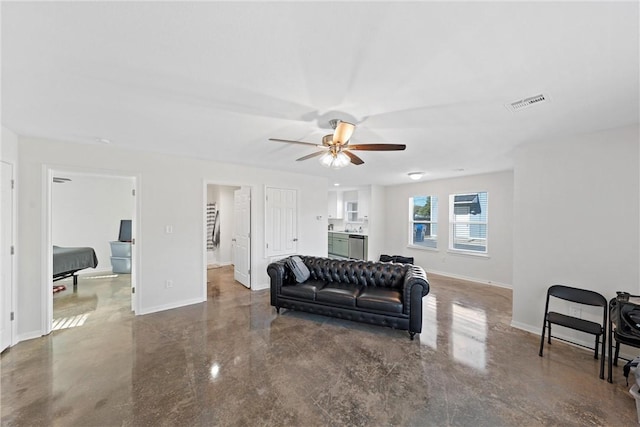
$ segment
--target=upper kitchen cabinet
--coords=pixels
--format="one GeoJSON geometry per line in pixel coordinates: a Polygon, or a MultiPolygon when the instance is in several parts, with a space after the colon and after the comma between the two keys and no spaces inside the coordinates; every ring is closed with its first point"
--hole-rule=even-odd
{"type": "Polygon", "coordinates": [[[343,219],[344,215],[343,192],[341,191],[329,191],[328,196],[328,219],[343,219]]]}
{"type": "Polygon", "coordinates": [[[343,191],[343,197],[345,209],[345,218],[347,222],[359,222],[358,191],[354,190],[350,191],[343,191]]]}
{"type": "Polygon", "coordinates": [[[345,219],[348,223],[357,222],[363,222],[369,219],[369,209],[371,197],[371,191],[370,187],[356,188],[358,189],[329,191],[328,194],[328,219],[345,219]]]}
{"type": "Polygon", "coordinates": [[[357,216],[359,220],[368,220],[369,216],[369,209],[371,194],[370,187],[365,189],[361,189],[357,191],[358,212],[357,216]]]}

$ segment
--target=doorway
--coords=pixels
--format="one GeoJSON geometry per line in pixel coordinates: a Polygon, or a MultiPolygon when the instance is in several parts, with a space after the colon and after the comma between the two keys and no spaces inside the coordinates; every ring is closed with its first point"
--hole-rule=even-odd
{"type": "MultiPolygon", "coordinates": [[[[89,248],[97,261],[97,265],[80,269],[73,277],[61,280],[50,279],[45,289],[47,305],[44,328],[45,334],[70,324],[80,325],[88,316],[95,315],[94,309],[107,303],[118,305],[117,309],[135,312],[137,306],[134,292],[136,281],[136,261],[135,240],[137,207],[136,187],[137,177],[94,173],[83,171],[48,169],[48,180],[47,227],[46,233],[48,260],[48,278],[59,276],[59,264],[54,265],[54,245],[63,248],[89,248]],[[131,225],[131,242],[121,242],[123,222],[127,233],[131,225]],[[122,252],[124,245],[128,246],[126,253],[122,252]]],[[[56,248],[56,255],[61,251],[56,248]]]]}
{"type": "Polygon", "coordinates": [[[251,232],[251,188],[247,186],[205,183],[205,219],[206,265],[207,291],[212,274],[215,275],[217,270],[223,271],[233,270],[234,280],[247,288],[251,289],[251,232]]]}

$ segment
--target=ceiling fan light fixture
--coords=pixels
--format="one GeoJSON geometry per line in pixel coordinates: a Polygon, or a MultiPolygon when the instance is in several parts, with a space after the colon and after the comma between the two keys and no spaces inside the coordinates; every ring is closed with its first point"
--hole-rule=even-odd
{"type": "Polygon", "coordinates": [[[345,153],[341,152],[339,152],[334,160],[332,165],[330,166],[334,169],[339,169],[345,167],[350,164],[351,160],[345,153]]]}
{"type": "Polygon", "coordinates": [[[355,125],[348,122],[340,121],[337,125],[335,131],[333,135],[333,144],[344,144],[348,142],[352,135],[355,129],[355,125]]]}
{"type": "Polygon", "coordinates": [[[408,175],[411,179],[416,181],[422,178],[424,174],[424,172],[412,172],[408,173],[408,175]]]}
{"type": "Polygon", "coordinates": [[[335,169],[340,169],[350,164],[351,160],[345,153],[341,152],[333,153],[329,151],[323,155],[319,158],[319,162],[325,167],[335,169]]]}
{"type": "Polygon", "coordinates": [[[322,155],[319,159],[320,164],[325,167],[331,167],[332,163],[333,163],[334,157],[330,151],[327,151],[326,153],[322,155]]]}

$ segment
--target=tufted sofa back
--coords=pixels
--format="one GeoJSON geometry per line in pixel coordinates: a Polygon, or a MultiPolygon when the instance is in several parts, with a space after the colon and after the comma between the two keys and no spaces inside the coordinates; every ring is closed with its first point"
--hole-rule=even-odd
{"type": "Polygon", "coordinates": [[[387,263],[357,260],[343,260],[305,256],[301,256],[304,263],[309,268],[312,280],[318,280],[330,283],[336,282],[356,284],[369,287],[380,287],[402,289],[407,271],[412,267],[407,264],[387,263]]]}

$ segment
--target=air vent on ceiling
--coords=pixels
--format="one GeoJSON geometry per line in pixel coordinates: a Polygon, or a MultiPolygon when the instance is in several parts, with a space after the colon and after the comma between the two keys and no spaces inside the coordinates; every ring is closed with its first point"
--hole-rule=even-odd
{"type": "Polygon", "coordinates": [[[540,95],[529,97],[512,103],[507,105],[507,108],[512,111],[519,111],[534,105],[547,101],[549,99],[545,95],[541,94],[540,95]]]}

